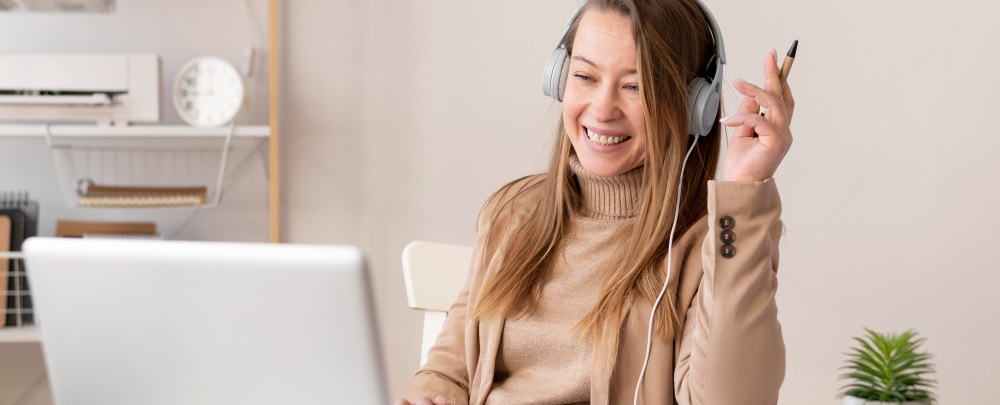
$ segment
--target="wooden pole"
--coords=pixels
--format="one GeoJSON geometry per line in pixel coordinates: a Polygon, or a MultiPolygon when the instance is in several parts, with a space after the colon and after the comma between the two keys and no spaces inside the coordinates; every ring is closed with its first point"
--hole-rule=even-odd
{"type": "Polygon", "coordinates": [[[270,0],[269,13],[269,121],[270,128],[269,147],[269,242],[274,243],[280,243],[280,207],[279,138],[279,76],[278,7],[278,0],[270,0]]]}

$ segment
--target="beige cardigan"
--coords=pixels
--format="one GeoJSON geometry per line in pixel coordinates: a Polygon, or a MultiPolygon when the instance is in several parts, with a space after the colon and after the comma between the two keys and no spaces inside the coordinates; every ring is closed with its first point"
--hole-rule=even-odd
{"type": "MultiPolygon", "coordinates": [[[[683,234],[674,246],[672,271],[668,288],[675,293],[681,325],[680,338],[671,341],[655,340],[639,398],[641,404],[776,404],[785,369],[785,350],[774,297],[777,289],[778,240],[782,231],[780,199],[773,178],[762,182],[709,181],[708,216],[683,234]],[[736,254],[730,258],[723,258],[720,219],[727,216],[733,218],[736,254]]],[[[529,190],[511,202],[517,191],[540,180],[540,175],[516,181],[504,192],[498,192],[486,204],[480,216],[477,241],[467,282],[449,313],[444,329],[429,353],[427,362],[415,375],[406,398],[445,396],[453,405],[484,404],[493,382],[495,361],[504,325],[503,319],[477,320],[467,318],[467,309],[476,299],[484,278],[484,270],[480,266],[482,254],[496,262],[502,252],[504,226],[526,214],[537,201],[537,193],[529,190]],[[500,211],[495,223],[489,223],[498,207],[512,207],[500,211]]],[[[595,376],[591,382],[591,404],[631,404],[645,353],[647,324],[652,303],[640,300],[634,303],[624,321],[618,361],[610,381],[601,381],[595,376]]]]}

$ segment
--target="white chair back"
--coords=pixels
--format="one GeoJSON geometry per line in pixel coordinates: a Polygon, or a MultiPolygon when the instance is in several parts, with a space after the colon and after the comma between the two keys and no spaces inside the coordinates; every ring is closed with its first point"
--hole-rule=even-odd
{"type": "Polygon", "coordinates": [[[473,247],[468,246],[417,241],[407,244],[403,251],[402,262],[409,307],[425,311],[420,365],[426,362],[428,352],[442,330],[448,311],[466,282],[473,253],[473,247]]]}

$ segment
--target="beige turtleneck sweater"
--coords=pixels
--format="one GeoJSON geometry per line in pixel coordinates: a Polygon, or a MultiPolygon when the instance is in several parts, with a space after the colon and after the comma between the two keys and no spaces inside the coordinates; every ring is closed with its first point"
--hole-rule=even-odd
{"type": "Polygon", "coordinates": [[[506,320],[496,362],[493,387],[487,398],[486,404],[586,404],[590,401],[592,348],[581,336],[569,332],[596,303],[604,269],[608,268],[612,259],[609,248],[620,242],[624,226],[633,223],[641,185],[641,167],[613,177],[599,177],[587,174],[575,156],[569,162],[580,186],[582,205],[580,212],[575,213],[568,233],[561,242],[541,294],[537,310],[528,315],[506,320]]]}
{"type": "MultiPolygon", "coordinates": [[[[648,321],[653,303],[639,298],[631,303],[623,320],[614,369],[610,378],[592,373],[589,379],[589,403],[596,404],[632,405],[636,393],[640,404],[776,404],[785,369],[785,351],[775,298],[777,288],[778,244],[782,231],[780,198],[773,178],[758,182],[707,181],[707,214],[673,242],[672,271],[666,281],[676,305],[680,327],[672,339],[653,339],[641,388],[635,388],[646,358],[648,321]]],[[[628,221],[637,193],[630,190],[628,176],[600,179],[589,178],[573,162],[586,203],[573,219],[574,224],[558,249],[560,261],[552,264],[554,276],[544,285],[541,311],[515,319],[473,317],[469,313],[494,265],[503,259],[511,225],[525,220],[544,197],[541,184],[549,174],[530,176],[507,184],[490,197],[478,218],[477,239],[467,281],[449,311],[443,330],[428,353],[426,362],[416,373],[405,396],[408,400],[441,396],[454,405],[497,403],[567,403],[587,401],[588,396],[580,389],[588,384],[582,370],[588,369],[589,348],[567,332],[596,300],[593,286],[585,282],[599,275],[608,254],[609,228],[621,229],[628,221]]]]}

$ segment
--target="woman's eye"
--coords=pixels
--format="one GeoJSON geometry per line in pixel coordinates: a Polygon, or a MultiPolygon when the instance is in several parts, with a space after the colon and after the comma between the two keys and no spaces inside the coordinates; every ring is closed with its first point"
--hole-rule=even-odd
{"type": "Polygon", "coordinates": [[[582,74],[575,74],[574,76],[582,80],[587,81],[593,81],[593,79],[589,76],[582,74]]]}
{"type": "Polygon", "coordinates": [[[626,85],[625,88],[630,91],[638,92],[639,90],[639,86],[636,84],[632,84],[630,85],[626,85]]]}

